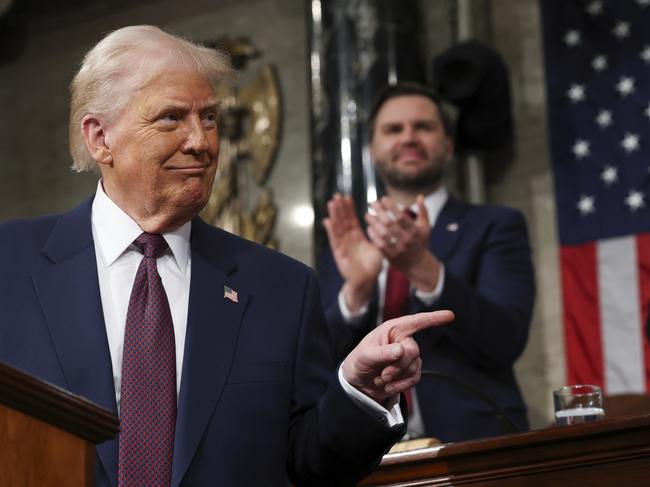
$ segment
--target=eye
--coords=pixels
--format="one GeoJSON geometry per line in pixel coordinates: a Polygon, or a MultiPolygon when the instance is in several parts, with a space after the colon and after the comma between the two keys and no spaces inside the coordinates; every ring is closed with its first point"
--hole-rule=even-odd
{"type": "Polygon", "coordinates": [[[217,123],[217,114],[214,112],[207,112],[202,115],[202,120],[204,125],[208,127],[215,127],[217,123]]]}
{"type": "Polygon", "coordinates": [[[383,132],[386,134],[396,134],[402,131],[402,126],[398,124],[393,124],[385,126],[383,132]]]}
{"type": "Polygon", "coordinates": [[[434,131],[437,127],[435,123],[433,122],[421,122],[416,125],[417,129],[425,131],[434,131]]]}
{"type": "Polygon", "coordinates": [[[179,121],[179,117],[174,113],[168,112],[170,113],[166,113],[161,116],[161,120],[167,122],[175,122],[179,121]]]}

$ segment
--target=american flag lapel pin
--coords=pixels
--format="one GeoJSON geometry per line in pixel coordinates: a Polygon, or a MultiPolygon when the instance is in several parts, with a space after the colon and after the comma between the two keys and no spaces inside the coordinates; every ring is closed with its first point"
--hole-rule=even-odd
{"type": "Polygon", "coordinates": [[[235,303],[238,303],[238,295],[237,291],[234,290],[227,286],[224,286],[224,299],[227,299],[235,303]]]}
{"type": "Polygon", "coordinates": [[[453,223],[449,223],[446,227],[447,231],[451,232],[455,232],[458,230],[459,226],[457,222],[451,222],[453,223]]]}

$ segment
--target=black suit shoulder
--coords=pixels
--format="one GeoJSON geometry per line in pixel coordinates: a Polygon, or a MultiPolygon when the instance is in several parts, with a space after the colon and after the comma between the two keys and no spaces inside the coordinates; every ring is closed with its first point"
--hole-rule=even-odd
{"type": "Polygon", "coordinates": [[[289,275],[298,274],[313,273],[313,269],[293,258],[255,242],[246,239],[216,227],[210,225],[199,219],[194,219],[193,224],[192,246],[196,245],[198,251],[207,250],[206,245],[214,252],[232,257],[239,267],[255,269],[259,275],[271,275],[277,280],[289,275]]]}

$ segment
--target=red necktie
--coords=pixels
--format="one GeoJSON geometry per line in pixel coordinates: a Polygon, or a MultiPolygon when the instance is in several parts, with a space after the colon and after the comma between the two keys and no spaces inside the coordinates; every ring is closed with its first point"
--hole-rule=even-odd
{"type": "Polygon", "coordinates": [[[127,313],[123,353],[120,406],[121,431],[119,437],[119,456],[118,487],[159,486],[170,486],[176,418],[176,366],[174,333],[169,303],[157,270],[156,260],[168,247],[162,235],[143,233],[133,243],[145,253],[136,274],[127,313]]]}
{"type": "MultiPolygon", "coordinates": [[[[405,274],[392,266],[389,266],[387,275],[385,297],[383,316],[383,321],[399,317],[408,314],[409,308],[409,302],[410,284],[408,279],[405,274]]],[[[404,392],[407,404],[408,412],[411,413],[412,409],[412,401],[411,390],[408,389],[404,392]]],[[[417,216],[415,212],[409,209],[403,211],[410,217],[415,220],[417,216]]]]}
{"type": "MultiPolygon", "coordinates": [[[[410,284],[405,274],[392,266],[389,265],[386,283],[386,287],[383,317],[383,321],[399,317],[408,314],[409,304],[409,298],[410,284]]],[[[408,389],[404,392],[409,413],[412,411],[411,389],[408,389]]]]}

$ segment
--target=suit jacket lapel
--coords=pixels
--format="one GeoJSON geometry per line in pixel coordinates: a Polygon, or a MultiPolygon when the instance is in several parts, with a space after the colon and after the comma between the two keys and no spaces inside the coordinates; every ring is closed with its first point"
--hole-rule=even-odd
{"type": "Polygon", "coordinates": [[[467,209],[467,205],[450,195],[447,201],[443,207],[438,217],[435,225],[430,233],[429,244],[431,249],[438,259],[444,262],[458,241],[458,237],[462,232],[462,219],[467,209]]]}
{"type": "Polygon", "coordinates": [[[192,223],[191,252],[191,279],[187,330],[179,400],[172,472],[172,487],[178,486],[185,475],[225,385],[233,358],[240,327],[248,302],[249,297],[242,287],[233,283],[231,277],[237,266],[232,258],[236,250],[229,247],[230,240],[223,238],[221,231],[210,228],[198,218],[192,223]],[[224,297],[224,285],[237,292],[237,303],[224,297]]]}
{"type": "MultiPolygon", "coordinates": [[[[54,263],[32,276],[40,304],[69,390],[117,414],[111,361],[103,316],[90,218],[91,200],[60,217],[42,252],[54,263]]],[[[99,457],[113,485],[117,485],[117,438],[98,445],[97,449],[99,457]]]]}

